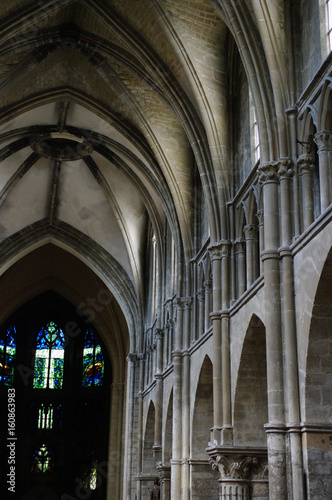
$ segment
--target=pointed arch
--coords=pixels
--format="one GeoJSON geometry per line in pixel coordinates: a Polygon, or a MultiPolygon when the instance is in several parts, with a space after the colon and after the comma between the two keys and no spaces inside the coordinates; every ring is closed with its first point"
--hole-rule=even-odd
{"type": "Polygon", "coordinates": [[[137,302],[136,293],[131,281],[116,260],[90,238],[67,224],[59,221],[51,225],[45,220],[36,223],[29,227],[15,234],[7,245],[3,242],[0,248],[0,274],[2,275],[25,255],[40,247],[51,242],[60,247],[65,249],[87,265],[102,281],[115,297],[119,304],[127,321],[130,338],[130,352],[135,352],[137,342],[139,343],[141,332],[141,314],[137,302]],[[85,244],[81,245],[84,240],[85,244]]]}
{"type": "Polygon", "coordinates": [[[267,379],[266,356],[265,326],[259,317],[254,314],[249,323],[243,345],[240,363],[237,377],[233,411],[234,445],[241,446],[249,446],[266,447],[266,436],[264,424],[268,422],[267,403],[267,379]]]}
{"type": "Polygon", "coordinates": [[[206,355],[201,366],[195,394],[194,407],[192,418],[191,433],[191,449],[190,484],[191,495],[193,499],[207,497],[212,500],[218,500],[218,487],[215,481],[215,477],[207,460],[206,447],[207,449],[210,430],[213,426],[213,367],[210,357],[206,355]]]}
{"type": "Polygon", "coordinates": [[[153,452],[154,441],[155,417],[155,407],[153,402],[151,401],[149,405],[146,418],[143,438],[142,457],[142,473],[146,475],[150,475],[154,476],[156,473],[156,463],[153,452]]]}

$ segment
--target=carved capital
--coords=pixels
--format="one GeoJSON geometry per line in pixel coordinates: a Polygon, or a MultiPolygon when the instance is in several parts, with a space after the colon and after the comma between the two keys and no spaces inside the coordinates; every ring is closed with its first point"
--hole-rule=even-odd
{"type": "Polygon", "coordinates": [[[208,460],[213,470],[217,471],[221,480],[235,481],[240,480],[250,481],[254,479],[268,480],[268,468],[267,457],[260,456],[258,457],[255,456],[231,455],[218,454],[213,456],[208,460]]]}
{"type": "Polygon", "coordinates": [[[234,479],[232,480],[241,479],[249,479],[250,477],[253,466],[257,461],[257,458],[249,457],[240,458],[232,457],[228,457],[225,455],[217,455],[214,457],[210,458],[210,463],[213,469],[219,471],[220,478],[225,479],[234,479]]]}
{"type": "Polygon", "coordinates": [[[211,260],[221,259],[221,246],[222,242],[217,242],[213,244],[212,244],[208,247],[209,253],[210,251],[211,260]]]}
{"type": "Polygon", "coordinates": [[[294,175],[293,168],[293,163],[291,159],[289,158],[282,158],[277,162],[278,168],[278,175],[279,175],[281,179],[285,178],[289,178],[294,175]]]}
{"type": "Polygon", "coordinates": [[[191,308],[192,304],[192,299],[191,297],[187,297],[182,299],[184,303],[184,307],[186,311],[187,310],[191,308]]]}
{"type": "Polygon", "coordinates": [[[126,359],[128,361],[126,362],[130,362],[134,364],[135,364],[138,358],[138,357],[137,353],[129,353],[126,359]]]}
{"type": "Polygon", "coordinates": [[[162,483],[166,481],[170,481],[171,477],[171,467],[166,465],[161,464],[157,464],[157,469],[159,474],[160,482],[162,483]]]}
{"type": "Polygon", "coordinates": [[[174,320],[170,318],[167,320],[166,327],[169,330],[173,328],[174,324],[174,320]]]}
{"type": "Polygon", "coordinates": [[[318,153],[325,151],[332,152],[332,133],[329,131],[320,131],[322,132],[318,132],[314,137],[314,140],[317,145],[318,149],[318,153]]]}
{"type": "Polygon", "coordinates": [[[257,239],[257,228],[255,225],[251,224],[244,226],[244,230],[246,238],[246,240],[252,240],[257,239]]]}
{"type": "Polygon", "coordinates": [[[229,256],[230,244],[230,242],[228,241],[221,241],[221,257],[224,258],[229,256]]]}
{"type": "Polygon", "coordinates": [[[205,292],[210,293],[212,292],[212,281],[210,280],[206,280],[206,282],[205,280],[203,284],[204,286],[205,292]]]}
{"type": "Polygon", "coordinates": [[[263,164],[259,166],[258,170],[259,182],[263,184],[267,182],[276,181],[278,180],[278,162],[269,162],[263,164]]]}
{"type": "Polygon", "coordinates": [[[164,333],[163,329],[157,328],[156,327],[155,334],[156,338],[158,339],[162,339],[164,335],[164,333]]]}
{"type": "Polygon", "coordinates": [[[244,253],[245,251],[245,240],[241,239],[238,239],[234,241],[235,253],[236,254],[244,253]]]}
{"type": "Polygon", "coordinates": [[[204,302],[205,298],[205,292],[203,288],[197,291],[197,295],[198,299],[200,302],[204,302]]]}
{"type": "Polygon", "coordinates": [[[176,300],[176,305],[178,310],[182,310],[190,308],[192,302],[192,298],[190,297],[181,297],[176,300]]]}
{"type": "Polygon", "coordinates": [[[257,217],[259,221],[259,225],[262,225],[264,222],[264,210],[258,210],[256,216],[257,214],[257,217]]]}
{"type": "Polygon", "coordinates": [[[305,173],[311,172],[315,167],[315,160],[314,156],[305,154],[307,155],[302,155],[298,158],[297,163],[300,169],[302,174],[305,173]]]}

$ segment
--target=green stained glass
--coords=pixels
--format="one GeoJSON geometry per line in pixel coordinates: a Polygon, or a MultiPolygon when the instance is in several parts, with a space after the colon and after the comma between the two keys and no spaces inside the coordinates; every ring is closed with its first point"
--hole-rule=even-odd
{"type": "Polygon", "coordinates": [[[7,331],[5,336],[0,339],[0,384],[4,384],[6,386],[12,386],[14,379],[14,373],[16,350],[16,330],[14,326],[11,326],[7,331]]]}
{"type": "Polygon", "coordinates": [[[95,490],[97,487],[97,462],[93,462],[92,464],[87,466],[83,467],[81,474],[81,478],[80,485],[81,488],[87,490],[95,490]]]}
{"type": "Polygon", "coordinates": [[[50,322],[47,327],[41,329],[37,336],[37,343],[35,363],[35,367],[33,387],[40,389],[61,389],[63,382],[64,350],[65,337],[62,331],[54,322],[50,322]]]}
{"type": "Polygon", "coordinates": [[[101,347],[94,332],[90,328],[85,335],[85,339],[83,353],[83,360],[82,383],[84,387],[90,387],[101,386],[103,382],[104,370],[104,361],[101,347]]]}
{"type": "Polygon", "coordinates": [[[40,449],[35,452],[34,457],[34,458],[31,470],[36,473],[41,474],[52,471],[53,465],[52,453],[48,450],[46,445],[44,443],[40,448],[40,449]]]}

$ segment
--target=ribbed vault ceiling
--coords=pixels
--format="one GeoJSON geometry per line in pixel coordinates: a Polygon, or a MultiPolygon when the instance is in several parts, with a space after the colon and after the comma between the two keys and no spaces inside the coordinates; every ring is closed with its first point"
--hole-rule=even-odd
{"type": "Polygon", "coordinates": [[[139,304],[142,294],[147,230],[152,227],[158,242],[162,240],[164,224],[169,223],[174,239],[185,255],[191,256],[194,249],[193,218],[194,174],[197,167],[212,208],[217,203],[212,188],[221,170],[220,161],[226,148],[227,124],[224,111],[225,103],[221,82],[226,69],[222,56],[227,42],[227,29],[208,1],[143,0],[73,1],[53,0],[36,2],[14,0],[0,7],[0,239],[2,247],[19,232],[40,223],[63,225],[81,233],[92,240],[118,262],[136,290],[139,304]]]}

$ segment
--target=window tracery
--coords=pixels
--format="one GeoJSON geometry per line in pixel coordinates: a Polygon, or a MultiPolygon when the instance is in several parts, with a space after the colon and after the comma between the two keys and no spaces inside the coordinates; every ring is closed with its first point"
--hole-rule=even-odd
{"type": "Polygon", "coordinates": [[[43,327],[39,332],[37,336],[36,348],[35,365],[34,380],[33,387],[40,389],[61,389],[63,384],[64,347],[65,341],[64,335],[61,329],[52,321],[45,328],[43,327]]]}

